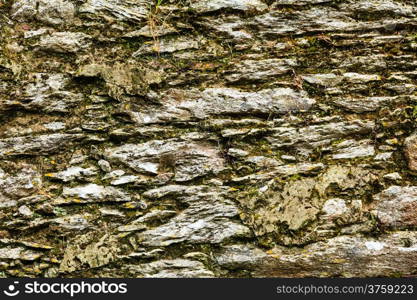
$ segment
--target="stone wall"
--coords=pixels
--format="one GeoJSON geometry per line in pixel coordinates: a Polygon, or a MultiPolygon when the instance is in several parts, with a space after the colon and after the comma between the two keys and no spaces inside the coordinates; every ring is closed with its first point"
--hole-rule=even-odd
{"type": "Polygon", "coordinates": [[[414,131],[417,112],[417,0],[157,0],[0,0],[0,275],[40,277],[290,277],[417,276],[417,135],[414,131]]]}

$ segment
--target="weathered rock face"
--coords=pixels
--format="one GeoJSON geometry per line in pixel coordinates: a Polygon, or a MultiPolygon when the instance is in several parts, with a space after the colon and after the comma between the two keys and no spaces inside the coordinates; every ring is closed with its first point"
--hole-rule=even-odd
{"type": "Polygon", "coordinates": [[[127,271],[131,276],[149,278],[173,278],[171,277],[180,278],[207,278],[214,277],[214,273],[209,270],[205,267],[203,263],[194,260],[178,259],[172,260],[160,260],[146,264],[138,265],[127,265],[126,268],[127,271]]]}
{"type": "Polygon", "coordinates": [[[250,9],[261,11],[267,9],[267,5],[261,1],[251,0],[208,0],[210,1],[203,0],[199,0],[191,4],[190,8],[194,10],[199,13],[203,13],[221,10],[222,9],[231,9],[245,11],[252,10],[250,9]]]}
{"type": "Polygon", "coordinates": [[[184,186],[173,186],[169,185],[162,188],[147,191],[144,195],[152,200],[160,199],[168,196],[172,198],[176,197],[182,204],[189,206],[176,216],[166,223],[156,228],[151,229],[139,234],[139,239],[142,244],[149,246],[165,246],[186,241],[190,243],[212,243],[217,244],[232,237],[245,237],[250,236],[250,230],[246,227],[238,223],[233,222],[230,219],[237,216],[239,212],[236,205],[229,199],[225,199],[227,188],[212,188],[201,186],[190,187],[184,186]]]}
{"type": "Polygon", "coordinates": [[[82,33],[68,32],[55,32],[50,35],[46,36],[42,36],[40,40],[38,45],[39,49],[45,51],[49,51],[61,53],[74,53],[80,51],[89,47],[89,42],[87,41],[91,38],[87,35],[82,33]]]}
{"type": "Polygon", "coordinates": [[[217,174],[225,168],[224,163],[224,159],[221,155],[220,150],[216,146],[177,140],[155,140],[142,144],[126,144],[122,146],[105,150],[104,155],[109,160],[122,163],[138,172],[148,174],[158,175],[174,173],[173,181],[188,181],[197,177],[213,173],[217,174]]]}
{"type": "Polygon", "coordinates": [[[5,207],[16,206],[18,200],[36,193],[41,188],[42,184],[42,179],[40,174],[30,166],[26,165],[21,166],[14,166],[19,168],[19,172],[16,174],[10,174],[6,173],[0,169],[0,206],[5,207]]]}
{"type": "Polygon", "coordinates": [[[353,236],[341,236],[307,246],[303,249],[278,247],[270,250],[266,253],[256,248],[227,247],[218,255],[217,260],[220,265],[233,270],[244,268],[251,270],[253,277],[303,277],[307,276],[320,277],[361,277],[384,276],[408,276],[415,273],[415,268],[410,267],[417,256],[416,237],[416,232],[399,232],[383,235],[378,239],[353,236]]]}
{"type": "Polygon", "coordinates": [[[105,18],[110,16],[119,20],[125,21],[138,22],[145,20],[150,6],[152,4],[151,1],[143,0],[123,1],[119,0],[89,0],[84,4],[79,7],[79,12],[86,15],[90,18],[105,18]]]}
{"type": "Polygon", "coordinates": [[[262,114],[267,115],[271,114],[304,111],[309,110],[315,102],[313,99],[309,99],[305,93],[299,93],[293,90],[286,88],[272,89],[262,90],[255,93],[251,92],[243,92],[235,89],[227,88],[210,88],[202,92],[196,91],[169,90],[166,94],[152,97],[157,97],[162,106],[156,113],[154,107],[144,112],[133,112],[132,117],[139,125],[146,124],[170,122],[177,121],[204,120],[211,116],[224,115],[251,115],[262,114]]]}
{"type": "Polygon", "coordinates": [[[83,138],[83,134],[69,134],[57,133],[55,134],[44,135],[36,136],[25,136],[12,138],[8,138],[0,140],[0,157],[3,158],[14,156],[23,155],[40,155],[55,152],[71,145],[73,141],[79,140],[83,138]]]}
{"type": "Polygon", "coordinates": [[[75,5],[69,1],[61,0],[52,0],[54,1],[42,0],[31,1],[29,0],[19,0],[14,2],[11,11],[12,18],[18,21],[29,21],[33,19],[52,25],[59,25],[65,22],[70,23],[74,17],[75,13],[75,5]]]}
{"type": "Polygon", "coordinates": [[[390,0],[275,0],[196,0],[192,1],[114,0],[0,0],[0,276],[59,277],[244,277],[416,276],[417,222],[417,139],[416,135],[417,45],[417,9],[414,1],[390,0]]]}
{"type": "Polygon", "coordinates": [[[33,79],[24,88],[23,92],[16,91],[16,95],[13,95],[14,97],[3,103],[0,109],[5,110],[11,110],[21,108],[30,111],[59,112],[69,112],[83,101],[83,94],[71,92],[67,88],[71,79],[63,74],[36,73],[28,75],[33,79]]]}

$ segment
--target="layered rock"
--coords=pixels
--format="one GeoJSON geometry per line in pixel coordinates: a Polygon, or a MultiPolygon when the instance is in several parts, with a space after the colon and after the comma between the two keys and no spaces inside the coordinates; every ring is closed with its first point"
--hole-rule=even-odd
{"type": "Polygon", "coordinates": [[[189,206],[166,223],[156,228],[148,230],[137,235],[142,244],[149,246],[165,246],[186,241],[190,243],[219,243],[232,237],[239,237],[250,236],[250,232],[248,228],[238,223],[234,222],[230,219],[237,216],[239,212],[235,204],[229,199],[225,198],[225,193],[228,189],[222,188],[215,189],[202,186],[198,186],[189,188],[185,186],[166,186],[160,189],[147,191],[144,195],[154,200],[163,197],[175,197],[184,205],[189,206]]]}
{"type": "Polygon", "coordinates": [[[211,116],[222,115],[234,115],[279,114],[309,110],[315,102],[313,99],[308,98],[306,94],[302,92],[300,93],[288,88],[270,89],[260,91],[255,93],[251,92],[243,92],[236,89],[228,88],[210,88],[201,92],[194,90],[190,91],[176,90],[172,90],[168,91],[162,95],[152,95],[152,97],[158,98],[162,106],[155,113],[155,108],[151,107],[143,112],[135,112],[131,113],[134,121],[139,124],[148,124],[178,121],[188,121],[202,119],[206,119],[211,116]]]}
{"type": "Polygon", "coordinates": [[[406,276],[414,273],[409,267],[416,255],[416,232],[401,232],[381,236],[380,240],[355,236],[342,236],[334,238],[308,246],[303,249],[287,249],[280,247],[272,249],[266,253],[257,248],[248,248],[244,253],[241,248],[233,247],[227,248],[218,256],[217,260],[222,266],[232,269],[238,269],[242,268],[252,270],[252,275],[256,277],[333,277],[338,276],[351,277],[393,276],[397,275],[406,276]]]}
{"type": "Polygon", "coordinates": [[[389,0],[276,0],[196,0],[190,1],[106,0],[13,0],[0,3],[0,277],[353,277],[416,276],[416,177],[417,164],[415,124],[416,115],[417,41],[415,34],[417,11],[413,1],[389,0]]]}
{"type": "Polygon", "coordinates": [[[126,144],[116,148],[106,149],[105,155],[108,159],[122,163],[138,172],[155,175],[166,173],[174,173],[174,180],[179,182],[184,181],[188,181],[194,178],[212,173],[217,174],[225,168],[223,159],[220,151],[217,147],[207,144],[189,143],[191,142],[176,140],[167,140],[165,141],[157,140],[141,144],[126,144]]]}

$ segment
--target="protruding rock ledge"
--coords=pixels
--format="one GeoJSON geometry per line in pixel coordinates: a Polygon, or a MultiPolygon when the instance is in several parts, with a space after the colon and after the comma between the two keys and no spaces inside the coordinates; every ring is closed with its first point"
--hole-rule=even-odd
{"type": "Polygon", "coordinates": [[[25,136],[12,138],[0,139],[0,158],[9,157],[19,155],[44,155],[54,153],[70,145],[74,142],[82,140],[85,136],[81,134],[67,134],[55,133],[55,134],[35,136],[25,136]]]}
{"type": "Polygon", "coordinates": [[[236,246],[228,247],[222,253],[217,256],[218,263],[225,267],[232,269],[251,269],[253,277],[352,277],[409,276],[416,274],[416,270],[410,267],[417,258],[417,232],[396,232],[382,236],[378,239],[358,236],[340,236],[325,241],[312,244],[300,249],[279,247],[274,248],[265,252],[256,248],[249,248],[245,251],[236,246]]]}
{"type": "Polygon", "coordinates": [[[211,116],[224,115],[253,115],[259,114],[266,115],[308,111],[315,104],[315,100],[308,97],[307,93],[303,91],[299,92],[289,88],[283,88],[267,89],[256,92],[246,92],[231,88],[208,88],[201,92],[195,89],[189,90],[181,90],[173,89],[166,92],[161,95],[150,95],[161,103],[162,107],[151,107],[140,112],[132,112],[131,114],[136,123],[141,124],[163,123],[177,121],[188,121],[201,119],[205,119],[211,116]]]}
{"type": "Polygon", "coordinates": [[[253,10],[260,11],[266,10],[268,7],[266,4],[259,0],[199,0],[193,2],[190,7],[192,9],[199,13],[204,13],[216,11],[223,9],[231,9],[245,11],[253,10]]]}
{"type": "Polygon", "coordinates": [[[173,185],[145,192],[145,196],[155,199],[170,195],[188,207],[164,224],[158,227],[150,229],[142,233],[138,234],[138,238],[142,245],[160,247],[182,242],[193,243],[197,244],[202,243],[217,244],[229,238],[250,236],[250,230],[246,227],[230,219],[240,214],[234,202],[226,198],[228,189],[223,187],[193,186],[190,187],[173,185]]]}
{"type": "Polygon", "coordinates": [[[166,141],[156,140],[141,144],[126,144],[119,147],[106,149],[104,155],[110,160],[123,163],[134,170],[141,173],[155,175],[174,171],[175,175],[174,180],[178,182],[188,181],[200,176],[219,173],[225,168],[224,163],[224,159],[221,155],[220,149],[212,145],[185,141],[181,140],[171,139],[166,141]]]}
{"type": "Polygon", "coordinates": [[[70,1],[62,0],[19,0],[14,2],[11,11],[11,15],[13,19],[20,21],[30,21],[33,19],[49,24],[54,25],[59,25],[63,23],[70,23],[74,17],[76,8],[70,1]]]}

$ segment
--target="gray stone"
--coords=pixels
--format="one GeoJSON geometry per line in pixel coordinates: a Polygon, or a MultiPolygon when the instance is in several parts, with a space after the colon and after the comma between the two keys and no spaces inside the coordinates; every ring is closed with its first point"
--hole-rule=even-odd
{"type": "Polygon", "coordinates": [[[240,244],[232,245],[226,246],[217,254],[215,256],[216,261],[221,267],[233,270],[237,269],[241,269],[252,270],[257,268],[262,261],[268,258],[268,254],[260,249],[250,245],[240,244]]]}
{"type": "Polygon", "coordinates": [[[247,151],[240,149],[235,148],[231,148],[228,150],[228,154],[231,156],[236,157],[244,157],[248,155],[249,153],[247,151]]]}
{"type": "Polygon", "coordinates": [[[283,155],[282,154],[281,159],[288,161],[293,161],[293,162],[297,161],[297,158],[295,156],[287,155],[283,155]]]}
{"type": "Polygon", "coordinates": [[[34,169],[28,165],[20,166],[20,172],[13,175],[5,173],[0,171],[0,207],[5,207],[16,206],[17,202],[16,200],[36,194],[42,186],[42,180],[40,174],[34,169]]]}
{"type": "Polygon", "coordinates": [[[0,248],[0,259],[7,260],[16,260],[18,259],[26,261],[31,261],[39,259],[44,254],[39,252],[28,250],[22,247],[18,247],[14,248],[10,247],[5,247],[7,248],[0,248]]]}
{"type": "Polygon", "coordinates": [[[330,74],[314,74],[302,75],[301,78],[305,81],[310,84],[318,85],[326,87],[333,87],[338,85],[342,82],[343,78],[342,77],[332,73],[328,73],[330,74]]]}
{"type": "Polygon", "coordinates": [[[372,121],[367,121],[355,120],[353,121],[339,122],[307,126],[302,128],[290,127],[278,127],[273,129],[271,135],[266,138],[274,148],[279,148],[289,146],[294,146],[301,149],[310,149],[330,144],[333,141],[348,136],[353,135],[368,134],[373,130],[374,124],[372,121]]]}
{"type": "Polygon", "coordinates": [[[34,73],[30,75],[34,78],[33,83],[29,83],[24,87],[23,92],[19,95],[17,99],[7,101],[3,104],[0,104],[0,110],[5,109],[9,110],[17,107],[32,111],[57,112],[68,112],[73,108],[83,101],[83,95],[79,93],[76,93],[66,90],[66,87],[70,81],[67,75],[61,74],[34,73]]]}
{"type": "Polygon", "coordinates": [[[347,140],[337,144],[335,154],[332,155],[332,159],[351,159],[355,158],[373,156],[375,152],[374,146],[371,140],[363,140],[359,141],[351,140],[347,140]]]}
{"type": "Polygon", "coordinates": [[[245,24],[239,17],[235,16],[229,16],[224,20],[217,18],[208,18],[199,24],[217,33],[222,35],[226,35],[231,41],[238,43],[246,43],[253,40],[253,35],[246,30],[242,29],[245,25],[245,24]]]}
{"type": "Polygon", "coordinates": [[[146,250],[142,250],[137,252],[131,253],[127,256],[130,258],[143,258],[145,259],[156,258],[158,257],[165,252],[163,249],[154,249],[152,250],[147,252],[146,250]]]}
{"type": "Polygon", "coordinates": [[[142,231],[148,228],[146,227],[148,226],[141,224],[129,224],[121,226],[120,226],[116,229],[120,232],[131,232],[142,231]]]}
{"type": "Polygon", "coordinates": [[[389,0],[380,0],[366,1],[363,0],[359,1],[349,1],[343,5],[341,5],[341,9],[351,11],[353,16],[359,13],[371,13],[376,15],[379,14],[387,14],[399,16],[404,16],[411,17],[415,16],[416,12],[415,7],[397,1],[389,0]]]}
{"type": "Polygon", "coordinates": [[[70,1],[62,0],[18,0],[13,3],[11,11],[11,15],[13,19],[20,21],[25,21],[35,19],[42,22],[53,25],[59,25],[64,22],[67,24],[71,22],[74,17],[75,11],[75,7],[70,1]]]}
{"type": "Polygon", "coordinates": [[[176,215],[176,211],[172,210],[154,210],[140,217],[132,222],[134,224],[149,222],[151,222],[157,220],[162,220],[176,215]]]}
{"type": "Polygon", "coordinates": [[[138,181],[139,177],[134,175],[125,175],[111,181],[110,184],[113,185],[122,185],[130,183],[134,183],[134,182],[138,181]]]}
{"type": "Polygon", "coordinates": [[[386,179],[394,181],[400,181],[402,180],[402,176],[397,172],[392,172],[394,173],[390,173],[383,176],[386,179]]]}
{"type": "Polygon", "coordinates": [[[147,37],[151,38],[158,37],[170,34],[176,33],[177,31],[175,28],[167,24],[163,24],[160,26],[152,26],[146,25],[140,29],[138,30],[132,31],[124,35],[124,37],[130,37],[128,38],[137,37],[147,37]]]}
{"type": "MultiPolygon", "coordinates": [[[[340,65],[341,68],[345,68],[353,71],[362,70],[368,72],[373,71],[371,72],[383,70],[387,68],[386,55],[382,54],[376,54],[374,55],[355,56],[349,57],[344,57],[340,65]]],[[[334,58],[335,63],[340,61],[341,57],[336,57],[338,58],[334,58]]],[[[375,39],[372,41],[375,42],[375,39]]]]}
{"type": "Polygon", "coordinates": [[[377,154],[374,158],[374,160],[381,161],[388,161],[392,159],[393,153],[394,152],[384,152],[377,154]]]}
{"type": "Polygon", "coordinates": [[[157,53],[172,53],[177,51],[193,49],[198,49],[201,41],[188,37],[183,37],[179,37],[173,40],[171,39],[164,39],[149,44],[145,44],[139,48],[136,52],[133,53],[133,57],[135,57],[146,54],[157,53]]]}
{"type": "Polygon", "coordinates": [[[179,140],[171,139],[173,140],[156,140],[141,144],[126,144],[119,147],[107,149],[104,154],[109,160],[121,162],[138,172],[156,175],[166,172],[168,170],[175,170],[175,175],[174,180],[179,182],[188,181],[197,177],[220,172],[224,169],[224,161],[218,149],[208,144],[188,142],[179,140]]]}
{"type": "MultiPolygon", "coordinates": [[[[341,75],[337,75],[332,73],[322,74],[312,74],[302,75],[301,78],[308,83],[325,87],[329,88],[334,87],[341,85],[345,83],[352,84],[357,84],[366,83],[374,81],[380,81],[381,79],[380,75],[368,74],[363,74],[351,72],[348,72],[341,75]]],[[[369,97],[370,101],[375,101],[373,102],[382,101],[383,97],[374,97],[376,98],[369,97]]],[[[386,97],[387,101],[389,100],[389,97],[386,97]]],[[[343,99],[339,100],[343,102],[343,99]]]]}
{"type": "Polygon", "coordinates": [[[23,205],[19,207],[18,212],[21,215],[25,217],[31,217],[33,215],[33,211],[27,206],[25,205],[23,205]]]}
{"type": "Polygon", "coordinates": [[[265,80],[271,79],[271,77],[288,73],[295,67],[298,65],[295,59],[266,59],[264,60],[245,60],[236,64],[234,64],[232,69],[228,70],[225,77],[227,81],[234,82],[242,80],[250,81],[265,80]]]}
{"type": "Polygon", "coordinates": [[[19,155],[43,155],[48,154],[55,153],[72,144],[77,141],[81,140],[85,137],[81,134],[67,134],[55,133],[55,134],[35,136],[26,136],[11,138],[4,139],[0,139],[0,158],[9,157],[19,155]]]}
{"type": "Polygon", "coordinates": [[[404,103],[411,98],[410,97],[396,96],[391,97],[372,97],[352,98],[348,98],[336,99],[333,103],[348,110],[359,113],[374,111],[380,109],[381,107],[395,105],[395,104],[404,103]]]}
{"type": "Polygon", "coordinates": [[[75,180],[84,180],[97,174],[97,169],[93,167],[85,168],[74,166],[76,167],[71,167],[63,171],[55,173],[49,173],[45,175],[46,177],[63,181],[64,182],[69,182],[75,180]]]}
{"type": "Polygon", "coordinates": [[[108,173],[102,178],[103,180],[112,179],[117,179],[123,176],[126,172],[122,170],[114,170],[108,173]]]}
{"type": "Polygon", "coordinates": [[[326,218],[332,218],[344,215],[348,210],[345,200],[337,198],[333,198],[335,199],[330,199],[325,202],[322,208],[322,212],[324,213],[326,218]]]}
{"type": "Polygon", "coordinates": [[[214,277],[213,272],[207,269],[201,262],[185,259],[174,259],[170,260],[166,259],[167,260],[160,260],[146,264],[128,266],[126,267],[129,273],[138,277],[153,278],[205,278],[214,277]]]}
{"type": "Polygon", "coordinates": [[[103,207],[99,209],[100,212],[103,216],[118,217],[124,218],[125,216],[125,214],[124,213],[120,211],[115,209],[111,209],[103,207]]]}
{"type": "Polygon", "coordinates": [[[238,237],[249,236],[250,232],[248,228],[230,219],[240,214],[233,201],[226,198],[227,189],[220,187],[196,186],[166,186],[158,189],[148,191],[143,195],[156,200],[169,195],[187,206],[184,210],[164,224],[139,234],[138,237],[142,245],[160,247],[182,242],[193,243],[207,243],[216,244],[233,237],[238,237]]]}
{"type": "Polygon", "coordinates": [[[79,12],[87,15],[94,18],[100,18],[107,19],[107,16],[110,16],[119,20],[124,21],[137,22],[141,22],[148,17],[148,13],[152,3],[146,0],[133,0],[129,1],[119,0],[89,0],[79,7],[79,12]]]}
{"type": "Polygon", "coordinates": [[[124,62],[118,62],[110,64],[100,64],[94,63],[81,66],[76,75],[78,77],[97,77],[104,80],[107,88],[108,95],[121,101],[124,101],[124,96],[139,95],[145,95],[150,84],[158,84],[162,82],[162,75],[157,71],[139,65],[131,60],[124,62]]]}
{"type": "Polygon", "coordinates": [[[290,34],[297,35],[320,31],[324,32],[343,31],[356,31],[365,26],[365,25],[346,17],[345,12],[335,10],[337,9],[321,8],[316,7],[309,10],[298,11],[294,12],[291,19],[277,11],[261,15],[256,17],[251,21],[251,25],[256,27],[260,34],[264,36],[269,35],[282,36],[290,34]]]}
{"type": "Polygon", "coordinates": [[[333,2],[335,0],[277,0],[275,3],[279,5],[302,5],[317,4],[333,2]]]}
{"type": "Polygon", "coordinates": [[[44,124],[43,125],[44,127],[52,131],[59,131],[66,128],[66,124],[62,122],[52,122],[44,124]]]}
{"type": "Polygon", "coordinates": [[[99,160],[98,163],[99,166],[102,171],[106,172],[110,172],[111,170],[111,166],[109,162],[105,160],[99,160]]]}
{"type": "Polygon", "coordinates": [[[63,229],[74,231],[81,231],[92,227],[91,223],[90,225],[90,220],[92,219],[92,215],[90,214],[74,214],[76,215],[71,215],[53,219],[50,222],[50,223],[58,226],[63,229]]]}
{"type": "Polygon", "coordinates": [[[248,175],[240,177],[236,177],[231,179],[232,182],[241,184],[246,183],[254,184],[257,182],[262,182],[266,180],[270,180],[278,176],[289,176],[302,174],[307,175],[317,174],[325,168],[325,165],[321,163],[314,164],[308,163],[302,163],[290,165],[282,165],[275,160],[271,159],[267,159],[264,157],[251,157],[248,159],[255,159],[259,166],[269,171],[267,172],[262,172],[248,175]]]}
{"type": "Polygon", "coordinates": [[[199,13],[203,13],[217,11],[223,9],[231,9],[245,11],[251,10],[262,11],[267,9],[268,7],[266,4],[258,0],[199,0],[192,2],[190,8],[194,10],[199,13]]]}
{"type": "Polygon", "coordinates": [[[362,74],[353,72],[350,72],[342,74],[344,81],[351,83],[357,84],[366,83],[374,81],[379,81],[381,80],[381,76],[374,74],[362,74]]]}
{"type": "Polygon", "coordinates": [[[75,53],[79,51],[84,50],[90,46],[91,41],[91,37],[83,33],[77,32],[56,32],[49,35],[42,36],[39,42],[38,46],[40,50],[46,51],[50,51],[60,53],[75,53]]]}
{"type": "Polygon", "coordinates": [[[56,202],[57,204],[72,203],[85,203],[104,202],[108,201],[113,202],[127,202],[131,200],[130,196],[122,190],[117,189],[113,187],[107,186],[109,187],[102,186],[95,184],[91,183],[86,185],[74,187],[64,187],[62,195],[63,199],[57,199],[56,202]]]}
{"type": "Polygon", "coordinates": [[[283,88],[267,89],[256,92],[244,92],[237,89],[227,88],[209,88],[201,92],[194,90],[185,91],[181,90],[170,90],[160,96],[162,107],[156,110],[153,107],[143,111],[130,113],[137,124],[147,124],[177,121],[184,121],[196,119],[204,119],[210,116],[221,115],[239,115],[262,114],[281,114],[291,112],[307,111],[315,104],[315,100],[309,98],[305,92],[298,92],[289,88],[283,88]]]}
{"type": "MultiPolygon", "coordinates": [[[[340,236],[306,246],[302,248],[294,248],[276,247],[267,252],[267,256],[260,253],[260,249],[249,252],[254,254],[251,261],[255,261],[254,268],[251,274],[255,277],[358,277],[394,276],[396,273],[405,276],[413,274],[409,267],[416,258],[417,246],[416,248],[417,237],[416,232],[396,232],[383,235],[378,239],[355,236],[340,236]],[[408,241],[407,245],[403,241],[408,241]]],[[[239,255],[241,249],[234,247],[230,247],[222,254],[221,259],[228,258],[227,265],[235,268],[240,265],[244,266],[248,260],[247,256],[239,255]]]]}
{"type": "Polygon", "coordinates": [[[246,161],[256,165],[257,167],[262,168],[275,168],[283,164],[281,161],[275,159],[262,156],[250,156],[245,159],[246,161]]]}

